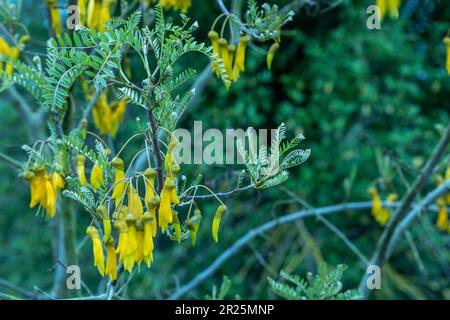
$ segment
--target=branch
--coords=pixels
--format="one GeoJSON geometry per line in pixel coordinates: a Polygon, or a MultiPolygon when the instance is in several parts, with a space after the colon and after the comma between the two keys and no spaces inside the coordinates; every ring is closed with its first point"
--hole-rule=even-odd
{"type": "MultiPolygon", "coordinates": [[[[359,202],[340,204],[314,209],[307,209],[295,212],[294,213],[271,220],[256,228],[251,230],[239,239],[219,256],[213,263],[194,278],[186,284],[181,287],[169,297],[169,300],[176,300],[196,287],[205,280],[219,268],[224,263],[241,249],[248,243],[258,236],[280,225],[290,223],[296,220],[309,217],[320,216],[348,211],[349,210],[366,210],[372,208],[372,201],[366,202],[359,202]]],[[[398,203],[383,203],[387,207],[393,207],[399,205],[398,203]]]]}
{"type": "Polygon", "coordinates": [[[156,168],[158,180],[158,193],[161,193],[163,186],[164,182],[163,171],[163,161],[158,140],[158,129],[154,115],[150,105],[150,100],[149,98],[149,103],[147,107],[148,118],[149,120],[152,132],[151,140],[152,142],[153,148],[157,162],[157,168],[156,168]]]}
{"type": "MultiPolygon", "coordinates": [[[[450,124],[449,124],[444,135],[442,137],[439,143],[436,147],[431,157],[420,174],[414,182],[403,199],[399,208],[394,212],[393,217],[388,224],[385,230],[378,241],[377,247],[371,260],[369,265],[376,265],[380,267],[386,262],[389,257],[388,252],[393,236],[397,233],[398,226],[407,215],[411,205],[418,193],[422,190],[429,178],[432,174],[436,166],[446,150],[448,145],[450,142],[450,124]]],[[[360,289],[362,292],[364,297],[368,297],[370,293],[366,285],[368,274],[366,273],[360,283],[360,289]]]]}

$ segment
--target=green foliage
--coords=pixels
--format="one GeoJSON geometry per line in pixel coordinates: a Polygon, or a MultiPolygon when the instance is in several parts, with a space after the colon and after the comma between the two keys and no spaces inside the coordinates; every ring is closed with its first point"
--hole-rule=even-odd
{"type": "Polygon", "coordinates": [[[343,291],[343,285],[341,281],[344,272],[347,267],[343,265],[339,265],[334,268],[329,267],[325,264],[320,264],[317,273],[314,277],[311,273],[307,273],[307,280],[305,280],[296,275],[294,275],[281,271],[280,276],[286,282],[277,281],[269,277],[268,278],[270,286],[274,293],[288,300],[328,300],[332,299],[343,300],[351,300],[360,299],[361,296],[357,290],[351,290],[343,291]]]}

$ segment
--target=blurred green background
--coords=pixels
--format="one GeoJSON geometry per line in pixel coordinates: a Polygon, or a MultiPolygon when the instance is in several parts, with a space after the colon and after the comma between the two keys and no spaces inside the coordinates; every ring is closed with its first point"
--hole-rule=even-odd
{"type": "MultiPolygon", "coordinates": [[[[284,31],[280,47],[270,72],[265,65],[266,44],[248,50],[247,70],[228,92],[216,77],[210,77],[179,125],[190,130],[195,120],[203,120],[203,128],[275,128],[282,122],[286,123],[289,139],[301,131],[307,137],[301,148],[313,149],[309,161],[291,172],[291,177],[282,187],[294,192],[315,207],[350,201],[370,201],[367,188],[377,182],[383,198],[390,192],[405,193],[405,182],[412,183],[450,120],[450,78],[445,69],[445,48],[441,41],[450,27],[450,8],[447,1],[419,0],[403,1],[400,20],[384,19],[381,30],[368,30],[366,8],[375,1],[344,1],[333,9],[315,15],[313,9],[298,11],[284,31]]],[[[223,274],[231,279],[231,288],[227,298],[264,299],[277,297],[268,289],[267,276],[275,277],[283,270],[304,276],[307,271],[315,271],[320,261],[333,265],[344,263],[348,266],[343,281],[345,288],[356,288],[365,270],[359,260],[337,236],[316,219],[307,219],[280,226],[251,242],[184,298],[202,298],[222,282],[223,274]]],[[[209,229],[216,206],[208,202],[200,203],[204,216],[195,248],[187,240],[179,245],[159,235],[156,245],[155,261],[150,270],[142,267],[129,284],[125,297],[151,300],[165,298],[208,266],[243,234],[269,220],[301,209],[281,187],[260,191],[249,191],[224,199],[230,212],[223,221],[218,245],[213,242],[209,229]]],[[[51,293],[55,275],[54,247],[60,216],[48,222],[28,207],[30,194],[27,183],[18,177],[19,173],[0,161],[0,277],[29,290],[36,286],[51,293]]],[[[379,299],[450,299],[450,236],[435,229],[435,213],[426,212],[410,229],[409,241],[403,238],[383,273],[382,286],[373,297],[379,299]]],[[[20,161],[26,161],[26,155],[20,148],[22,144],[32,144],[36,137],[23,124],[8,93],[0,95],[0,151],[20,161]]],[[[369,258],[382,229],[367,211],[341,213],[328,218],[369,258]]],[[[90,220],[79,206],[77,210],[77,241],[83,281],[95,292],[105,285],[93,266],[90,242],[84,241],[85,229],[90,220]]],[[[236,172],[244,168],[237,166],[214,167],[186,165],[182,172],[190,179],[202,172],[206,184],[218,191],[228,191],[236,185],[236,172]]],[[[32,41],[27,49],[31,58],[35,52],[44,52],[47,33],[42,5],[34,1],[24,1],[23,22],[31,31],[32,41]]],[[[198,38],[207,43],[209,28],[220,12],[215,2],[194,0],[188,15],[199,22],[198,38]]],[[[114,145],[118,149],[136,129],[136,116],[146,117],[130,105],[114,145]]],[[[200,73],[207,64],[206,59],[185,59],[180,63],[195,67],[200,73]]],[[[143,70],[132,60],[133,81],[139,79],[143,70]]],[[[129,147],[124,159],[129,162],[140,145],[129,147]]],[[[281,7],[291,1],[268,1],[281,7]]],[[[171,11],[167,19],[177,19],[177,14],[171,11]]],[[[321,8],[326,8],[326,1],[321,1],[321,8]]],[[[429,189],[435,184],[430,178],[429,189]]],[[[30,96],[22,95],[32,103],[30,96]]]]}

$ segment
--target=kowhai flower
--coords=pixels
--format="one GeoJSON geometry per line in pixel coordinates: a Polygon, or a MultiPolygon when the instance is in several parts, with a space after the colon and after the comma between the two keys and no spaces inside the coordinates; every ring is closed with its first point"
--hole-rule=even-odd
{"type": "Polygon", "coordinates": [[[116,209],[119,205],[121,203],[124,196],[126,183],[125,182],[124,164],[122,159],[115,157],[111,162],[115,169],[115,178],[113,192],[111,197],[115,200],[116,209]]]}
{"type": "Polygon", "coordinates": [[[86,232],[91,238],[93,244],[93,248],[94,264],[97,268],[99,272],[103,277],[105,272],[104,256],[99,234],[98,230],[93,226],[89,226],[86,231],[86,232]]]}
{"type": "Polygon", "coordinates": [[[221,221],[221,220],[226,212],[227,211],[227,207],[224,205],[220,205],[217,209],[215,215],[213,219],[212,228],[212,234],[213,238],[216,243],[218,242],[218,233],[221,221]]]}
{"type": "Polygon", "coordinates": [[[99,163],[95,163],[92,169],[91,175],[90,178],[90,183],[93,190],[96,191],[104,184],[103,174],[103,170],[102,169],[98,164],[99,163]]]}

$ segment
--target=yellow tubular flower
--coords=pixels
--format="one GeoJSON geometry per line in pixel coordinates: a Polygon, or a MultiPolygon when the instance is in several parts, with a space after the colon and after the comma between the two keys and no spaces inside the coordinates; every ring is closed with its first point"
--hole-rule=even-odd
{"type": "Polygon", "coordinates": [[[123,101],[116,102],[111,105],[111,123],[110,134],[114,137],[116,136],[119,126],[123,119],[126,109],[126,105],[127,107],[126,101],[122,100],[123,101]]]}
{"type": "Polygon", "coordinates": [[[52,24],[52,28],[54,32],[58,37],[62,34],[62,27],[60,14],[58,9],[56,5],[56,0],[47,0],[50,12],[50,16],[52,24]]]}
{"type": "Polygon", "coordinates": [[[443,42],[446,47],[446,69],[449,75],[450,75],[450,37],[446,36],[443,40],[443,42]]]}
{"type": "MultiPolygon", "coordinates": [[[[20,55],[20,50],[16,47],[15,47],[11,49],[9,56],[14,60],[18,59],[20,55]]],[[[8,63],[5,70],[7,75],[10,76],[13,74],[14,70],[12,65],[8,63]]]]}
{"type": "Polygon", "coordinates": [[[241,72],[245,71],[245,61],[246,49],[251,39],[250,36],[247,35],[240,37],[237,49],[236,54],[233,70],[233,77],[234,81],[237,81],[239,77],[241,72]]]}
{"type": "MultiPolygon", "coordinates": [[[[229,81],[231,77],[231,76],[232,75],[228,74],[228,67],[230,64],[230,62],[228,50],[228,44],[226,39],[222,38],[220,38],[219,40],[218,38],[219,52],[220,57],[222,60],[222,62],[226,70],[229,81]]],[[[230,83],[226,83],[225,86],[228,88],[230,85],[230,83]]]]}
{"type": "Polygon", "coordinates": [[[148,211],[152,218],[151,223],[152,238],[153,237],[155,237],[157,232],[157,228],[156,209],[161,201],[160,197],[157,195],[156,195],[148,202],[147,203],[148,207],[148,211]]]}
{"type": "Polygon", "coordinates": [[[52,177],[52,184],[56,192],[60,189],[63,189],[65,185],[64,180],[57,172],[53,172],[52,177]]]}
{"type": "Polygon", "coordinates": [[[279,44],[275,42],[276,43],[273,43],[269,49],[266,59],[268,69],[270,70],[272,65],[272,64],[275,54],[279,48],[279,44]]]}
{"type": "Polygon", "coordinates": [[[144,229],[143,248],[143,257],[147,267],[151,267],[150,266],[153,260],[153,254],[152,254],[154,249],[152,224],[153,225],[154,224],[153,220],[154,215],[150,212],[146,212],[143,216],[144,229]]]}
{"type": "Polygon", "coordinates": [[[45,173],[45,184],[46,202],[42,204],[45,209],[46,209],[48,217],[53,218],[56,214],[56,213],[57,191],[55,190],[53,186],[52,181],[49,176],[45,173]]]}
{"type": "MultiPolygon", "coordinates": [[[[212,46],[212,52],[213,54],[217,54],[217,58],[220,58],[220,49],[218,41],[219,37],[218,33],[215,31],[211,30],[208,34],[208,38],[211,40],[212,46]]],[[[219,69],[214,61],[212,61],[212,69],[216,74],[216,76],[220,78],[220,74],[219,69]]]]}
{"type": "Polygon", "coordinates": [[[179,3],[180,10],[182,13],[186,13],[188,10],[192,5],[192,0],[179,0],[180,4],[179,3]]]}
{"type": "Polygon", "coordinates": [[[78,0],[78,6],[79,10],[80,20],[81,25],[85,26],[86,24],[86,0],[78,0]]]}
{"type": "Polygon", "coordinates": [[[137,248],[137,239],[136,224],[137,220],[133,217],[131,216],[127,216],[126,221],[128,229],[127,236],[127,243],[126,254],[123,262],[125,270],[129,272],[131,272],[133,268],[135,263],[135,259],[137,248]]]}
{"type": "Polygon", "coordinates": [[[128,205],[133,214],[134,218],[141,219],[143,214],[143,206],[140,198],[137,192],[133,186],[131,183],[128,189],[128,205]]]}
{"type": "Polygon", "coordinates": [[[128,232],[128,228],[126,223],[125,220],[121,220],[123,221],[117,221],[114,223],[114,227],[119,231],[119,236],[118,245],[116,251],[119,255],[119,262],[123,263],[124,260],[126,256],[127,246],[128,232]]]}
{"type": "Polygon", "coordinates": [[[218,242],[218,233],[220,225],[221,220],[223,216],[227,210],[227,207],[224,205],[222,205],[218,207],[213,220],[212,229],[212,234],[213,238],[216,243],[218,242]]]}
{"type": "Polygon", "coordinates": [[[98,207],[98,211],[99,211],[102,217],[104,230],[104,236],[103,240],[105,244],[111,237],[111,223],[108,210],[105,205],[102,205],[98,207]]]}
{"type": "Polygon", "coordinates": [[[30,208],[31,208],[35,207],[41,200],[45,194],[46,193],[42,193],[42,190],[39,185],[39,179],[33,172],[29,171],[28,171],[24,173],[24,179],[28,181],[30,186],[30,195],[31,193],[30,208]]]}
{"type": "Polygon", "coordinates": [[[155,191],[154,182],[156,176],[156,172],[155,169],[151,168],[147,168],[144,172],[145,180],[146,193],[145,194],[145,202],[148,208],[149,202],[153,199],[155,195],[155,191]]]}
{"type": "Polygon", "coordinates": [[[115,157],[112,161],[112,165],[114,166],[115,170],[115,182],[112,195],[111,197],[115,200],[115,204],[116,208],[119,207],[120,203],[122,200],[124,195],[126,183],[125,182],[124,164],[122,159],[115,157]]]}
{"type": "Polygon", "coordinates": [[[392,18],[397,19],[399,18],[399,9],[401,2],[401,0],[391,0],[387,1],[387,6],[389,13],[392,18]]]}
{"type": "Polygon", "coordinates": [[[88,6],[87,17],[87,27],[91,29],[92,30],[94,30],[98,29],[99,25],[99,21],[101,8],[101,0],[89,0],[88,6]]]}
{"type": "Polygon", "coordinates": [[[233,75],[233,64],[236,52],[236,46],[232,44],[228,46],[228,54],[229,58],[228,65],[226,65],[227,72],[229,76],[229,80],[232,81],[234,80],[233,75]]]}
{"type": "Polygon", "coordinates": [[[166,178],[161,195],[161,200],[159,208],[159,225],[162,232],[164,232],[167,228],[168,224],[172,223],[173,219],[173,215],[171,207],[171,197],[172,189],[176,187],[170,179],[171,178],[166,178]]]}
{"type": "Polygon", "coordinates": [[[76,156],[76,171],[79,178],[80,182],[82,186],[86,186],[87,182],[85,174],[85,163],[86,159],[84,155],[80,154],[76,156]]]}
{"type": "Polygon", "coordinates": [[[382,205],[381,200],[377,191],[374,187],[370,187],[368,191],[372,198],[372,209],[371,211],[373,216],[375,217],[379,213],[382,208],[382,205]]]}
{"type": "Polygon", "coordinates": [[[143,253],[144,239],[144,226],[143,226],[141,221],[138,220],[136,226],[137,229],[136,234],[136,246],[135,261],[139,266],[142,261],[144,257],[143,253]]]}
{"type": "Polygon", "coordinates": [[[91,238],[93,245],[94,264],[97,268],[99,272],[103,277],[105,272],[104,256],[99,234],[98,230],[94,227],[93,226],[89,226],[86,231],[86,232],[91,238]]]}
{"type": "Polygon", "coordinates": [[[115,281],[117,278],[117,259],[115,249],[115,243],[113,238],[109,238],[107,242],[106,243],[106,254],[107,252],[106,267],[105,274],[109,277],[111,281],[115,281]]]}
{"type": "Polygon", "coordinates": [[[437,204],[439,209],[436,224],[437,228],[441,231],[446,231],[449,225],[448,220],[448,213],[446,207],[445,201],[442,199],[438,199],[437,204]]]}
{"type": "Polygon", "coordinates": [[[387,11],[387,1],[390,1],[388,0],[377,0],[376,3],[377,6],[379,11],[379,16],[380,20],[383,20],[386,15],[387,11]]]}
{"type": "Polygon", "coordinates": [[[103,32],[106,30],[105,25],[105,23],[109,21],[111,18],[110,7],[112,3],[112,0],[103,0],[100,9],[100,14],[98,26],[98,31],[103,32]]]}
{"type": "Polygon", "coordinates": [[[103,172],[102,168],[97,164],[99,163],[95,163],[95,165],[93,166],[90,178],[90,183],[93,190],[96,191],[104,184],[103,176],[103,172]]]}

